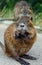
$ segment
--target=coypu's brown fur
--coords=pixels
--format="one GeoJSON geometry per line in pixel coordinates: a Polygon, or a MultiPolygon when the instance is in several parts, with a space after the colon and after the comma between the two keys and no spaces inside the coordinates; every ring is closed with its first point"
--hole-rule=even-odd
{"type": "Polygon", "coordinates": [[[21,19],[16,22],[18,23],[14,23],[9,26],[5,33],[4,42],[5,40],[5,45],[6,53],[9,53],[7,54],[14,56],[15,58],[18,54],[19,56],[23,55],[31,49],[33,44],[34,44],[36,37],[36,31],[34,27],[34,25],[30,19],[28,23],[28,17],[25,17],[26,20],[28,25],[31,26],[31,30],[29,31],[28,32],[32,34],[32,37],[28,40],[27,38],[27,41],[24,37],[24,39],[15,39],[14,34],[15,36],[15,31],[17,31],[17,27],[16,27],[19,22],[22,18],[24,18],[23,16],[21,19]]]}

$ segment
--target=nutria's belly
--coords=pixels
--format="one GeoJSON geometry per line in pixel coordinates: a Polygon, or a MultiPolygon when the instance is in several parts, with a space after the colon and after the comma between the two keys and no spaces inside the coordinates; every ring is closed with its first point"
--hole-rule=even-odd
{"type": "Polygon", "coordinates": [[[22,55],[23,55],[29,51],[29,47],[27,48],[22,47],[19,51],[18,49],[20,57],[22,55]]]}
{"type": "Polygon", "coordinates": [[[19,43],[15,45],[16,49],[17,52],[19,56],[23,55],[28,52],[31,48],[33,44],[34,43],[30,43],[26,42],[28,43],[24,42],[25,43],[22,42],[20,43],[19,43]]]}
{"type": "Polygon", "coordinates": [[[19,53],[18,52],[19,56],[23,55],[28,52],[31,48],[33,46],[26,48],[24,48],[24,47],[19,50],[18,49],[19,53]]]}

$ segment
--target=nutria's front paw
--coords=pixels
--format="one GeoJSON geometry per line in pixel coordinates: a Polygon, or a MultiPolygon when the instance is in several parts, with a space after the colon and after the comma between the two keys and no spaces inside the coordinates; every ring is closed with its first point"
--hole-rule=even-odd
{"type": "Polygon", "coordinates": [[[15,38],[16,40],[19,36],[19,34],[16,30],[15,34],[15,38]]]}

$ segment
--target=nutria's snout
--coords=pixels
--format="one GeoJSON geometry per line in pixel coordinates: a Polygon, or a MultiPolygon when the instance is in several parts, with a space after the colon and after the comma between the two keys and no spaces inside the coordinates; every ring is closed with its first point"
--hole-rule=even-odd
{"type": "Polygon", "coordinates": [[[18,38],[21,39],[26,38],[27,34],[28,35],[27,31],[28,27],[25,23],[26,22],[22,22],[20,21],[17,26],[15,33],[15,38],[18,39],[18,38]]]}
{"type": "Polygon", "coordinates": [[[17,27],[17,31],[18,30],[24,33],[24,32],[27,28],[27,25],[25,23],[21,22],[20,22],[17,27]]]}

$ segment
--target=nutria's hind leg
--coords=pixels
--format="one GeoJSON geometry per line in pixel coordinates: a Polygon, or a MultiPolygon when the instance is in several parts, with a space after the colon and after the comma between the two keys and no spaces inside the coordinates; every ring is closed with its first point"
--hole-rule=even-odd
{"type": "Polygon", "coordinates": [[[23,58],[33,60],[37,60],[37,58],[35,58],[35,57],[24,54],[25,55],[21,56],[23,58]]]}
{"type": "Polygon", "coordinates": [[[17,61],[22,65],[31,65],[29,64],[31,63],[27,62],[20,57],[15,60],[17,61]]]}
{"type": "Polygon", "coordinates": [[[14,57],[7,53],[5,53],[7,56],[12,58],[19,62],[21,65],[31,65],[29,64],[31,63],[27,62],[20,57],[18,57],[14,58],[14,57]]]}

